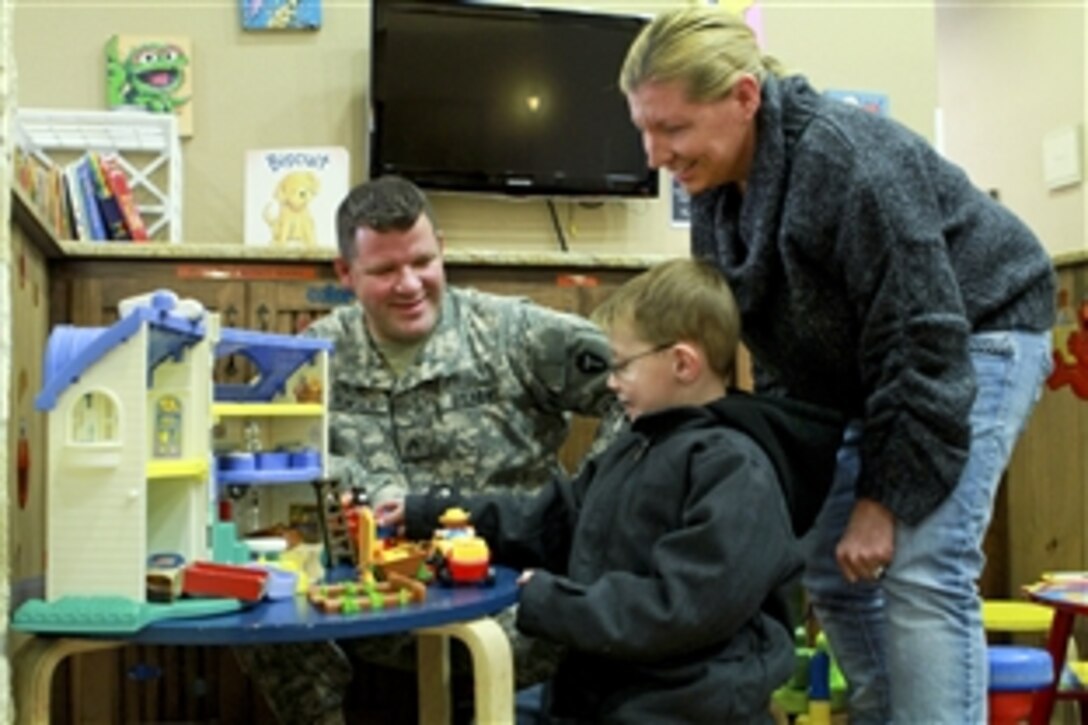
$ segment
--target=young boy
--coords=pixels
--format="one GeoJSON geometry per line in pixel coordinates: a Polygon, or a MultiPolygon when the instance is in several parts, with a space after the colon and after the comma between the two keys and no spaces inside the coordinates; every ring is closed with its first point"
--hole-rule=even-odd
{"type": "Polygon", "coordinates": [[[770,694],[792,674],[795,651],[785,605],[776,593],[802,566],[793,531],[809,526],[829,481],[842,428],[835,416],[801,405],[780,403],[727,390],[739,337],[739,316],[730,289],[717,271],[700,261],[676,260],[661,264],[624,285],[593,315],[609,336],[613,356],[609,381],[632,426],[572,481],[555,481],[532,498],[482,494],[463,499],[447,489],[405,498],[404,506],[385,509],[386,522],[403,522],[408,537],[427,538],[442,510],[455,504],[469,509],[476,531],[490,542],[494,561],[524,569],[516,624],[524,632],[565,645],[565,655],[545,697],[545,709],[553,720],[628,722],[768,722],[770,694]]]}

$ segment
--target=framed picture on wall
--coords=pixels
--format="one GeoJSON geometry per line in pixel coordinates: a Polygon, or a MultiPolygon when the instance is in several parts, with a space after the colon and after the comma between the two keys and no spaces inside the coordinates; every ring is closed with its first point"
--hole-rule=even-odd
{"type": "Polygon", "coordinates": [[[111,109],[132,109],[149,111],[155,113],[172,113],[177,117],[178,133],[183,137],[191,137],[193,133],[192,49],[190,39],[186,37],[166,35],[128,35],[119,34],[109,37],[106,46],[106,106],[111,109]]]}
{"type": "Polygon", "coordinates": [[[889,116],[890,104],[889,98],[886,94],[866,91],[830,89],[824,93],[829,97],[860,108],[880,116],[889,116]]]}
{"type": "Polygon", "coordinates": [[[250,150],[245,155],[245,186],[244,241],[246,245],[311,248],[322,247],[337,249],[335,215],[337,207],[348,191],[350,162],[348,149],[341,147],[297,147],[250,150]]]}
{"type": "Polygon", "coordinates": [[[239,0],[243,29],[258,31],[281,30],[315,30],[321,27],[322,17],[321,0],[239,0]]]}

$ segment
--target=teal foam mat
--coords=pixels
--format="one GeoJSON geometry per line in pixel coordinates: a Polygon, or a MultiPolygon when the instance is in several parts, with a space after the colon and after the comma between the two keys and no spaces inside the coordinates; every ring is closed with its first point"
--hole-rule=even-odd
{"type": "Polygon", "coordinates": [[[236,599],[190,599],[168,603],[140,603],[124,597],[97,596],[93,597],[63,597],[53,602],[36,599],[27,600],[14,614],[11,626],[15,631],[57,634],[72,633],[91,634],[132,633],[159,619],[205,616],[235,611],[242,606],[236,599]]]}

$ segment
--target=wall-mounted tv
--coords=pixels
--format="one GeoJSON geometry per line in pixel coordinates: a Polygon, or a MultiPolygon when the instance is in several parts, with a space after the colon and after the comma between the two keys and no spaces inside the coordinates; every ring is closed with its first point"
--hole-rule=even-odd
{"type": "Polygon", "coordinates": [[[633,16],[433,0],[375,0],[372,27],[370,177],[396,172],[429,189],[522,195],[551,195],[656,197],[659,175],[650,169],[616,80],[628,47],[646,20],[633,16]]]}

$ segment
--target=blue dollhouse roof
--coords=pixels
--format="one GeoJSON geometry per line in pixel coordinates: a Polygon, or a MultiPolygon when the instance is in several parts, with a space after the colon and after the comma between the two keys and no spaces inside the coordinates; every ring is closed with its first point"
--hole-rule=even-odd
{"type": "Polygon", "coordinates": [[[65,325],[57,326],[49,336],[44,363],[44,385],[35,401],[35,407],[42,411],[52,410],[61,394],[109,352],[129,339],[146,324],[149,335],[147,368],[149,376],[160,363],[169,358],[177,358],[184,349],[202,340],[206,334],[203,318],[173,313],[178,299],[171,293],[161,292],[150,296],[148,304],[135,307],[112,326],[103,328],[81,328],[65,325]]]}
{"type": "Polygon", "coordinates": [[[259,375],[248,384],[216,384],[215,397],[217,401],[261,402],[270,400],[284,391],[288,378],[303,365],[310,363],[319,351],[332,351],[333,343],[327,340],[291,336],[231,328],[223,328],[215,352],[217,358],[240,354],[250,359],[258,367],[259,375]]]}

